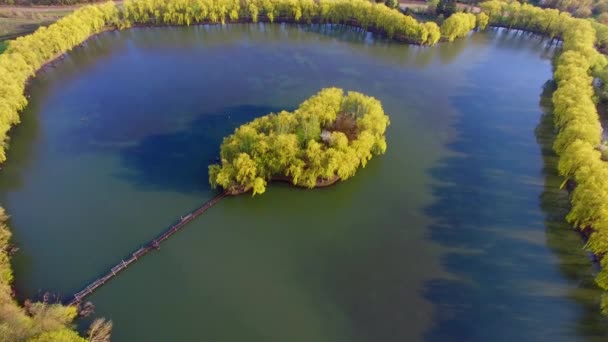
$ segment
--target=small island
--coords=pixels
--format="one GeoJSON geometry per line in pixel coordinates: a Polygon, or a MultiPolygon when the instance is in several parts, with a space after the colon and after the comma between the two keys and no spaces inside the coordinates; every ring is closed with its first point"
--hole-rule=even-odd
{"type": "Polygon", "coordinates": [[[234,195],[253,191],[253,195],[265,193],[268,181],[290,181],[293,185],[311,188],[331,185],[340,180],[345,180],[353,176],[359,167],[365,167],[372,156],[385,153],[387,146],[385,138],[385,131],[390,122],[379,100],[357,92],[345,92],[338,88],[326,88],[305,101],[293,112],[272,113],[256,119],[237,128],[234,133],[224,139],[220,149],[221,164],[209,165],[209,181],[213,188],[221,187],[228,194],[234,195]]]}

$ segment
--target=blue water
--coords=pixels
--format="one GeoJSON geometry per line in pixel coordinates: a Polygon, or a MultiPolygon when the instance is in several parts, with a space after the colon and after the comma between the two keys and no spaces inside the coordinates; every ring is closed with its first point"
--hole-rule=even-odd
{"type": "Polygon", "coordinates": [[[206,166],[216,158],[222,138],[242,123],[269,112],[293,108],[323,87],[334,86],[364,92],[381,100],[393,123],[387,132],[388,153],[372,161],[352,179],[330,188],[308,191],[277,183],[261,197],[242,196],[225,200],[90,297],[99,315],[114,320],[114,341],[515,341],[605,341],[607,324],[598,313],[599,294],[593,283],[593,266],[578,235],[563,221],[569,203],[555,172],[555,158],[550,148],[553,136],[551,112],[546,105],[550,90],[552,46],[534,36],[494,30],[428,49],[389,42],[362,31],[335,26],[257,25],[139,29],[104,33],[39,75],[30,85],[31,101],[13,137],[9,158],[0,180],[0,200],[11,214],[15,240],[21,249],[14,259],[19,299],[36,297],[46,290],[67,298],[189,211],[215,195],[207,184],[206,166]]]}

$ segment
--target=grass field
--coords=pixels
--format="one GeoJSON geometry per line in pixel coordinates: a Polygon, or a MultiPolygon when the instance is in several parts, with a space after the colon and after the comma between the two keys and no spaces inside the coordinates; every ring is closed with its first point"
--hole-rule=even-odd
{"type": "MultiPolygon", "coordinates": [[[[60,18],[70,13],[75,9],[83,5],[75,5],[71,6],[0,6],[0,42],[6,40],[13,39],[19,36],[33,32],[40,26],[46,26],[54,22],[60,18]]],[[[122,0],[115,1],[119,6],[122,2],[122,0]]]]}
{"type": "Polygon", "coordinates": [[[74,9],[70,7],[53,7],[45,8],[33,7],[29,8],[25,7],[21,8],[13,7],[0,7],[0,40],[12,39],[24,34],[32,32],[39,27],[48,25],[60,18],[71,12],[74,9]]]}

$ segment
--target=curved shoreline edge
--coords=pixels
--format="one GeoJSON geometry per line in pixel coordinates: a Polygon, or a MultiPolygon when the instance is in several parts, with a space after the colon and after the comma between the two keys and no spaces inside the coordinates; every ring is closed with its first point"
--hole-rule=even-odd
{"type": "Polygon", "coordinates": [[[253,190],[253,195],[265,193],[267,182],[273,179],[290,181],[294,184],[310,188],[319,187],[336,182],[338,177],[343,180],[354,176],[359,168],[364,168],[373,157],[384,154],[387,148],[385,132],[390,125],[390,117],[385,113],[380,101],[375,98],[356,91],[347,91],[334,87],[324,88],[304,101],[292,112],[282,111],[261,116],[236,128],[233,133],[224,138],[220,148],[219,163],[208,165],[209,182],[212,188],[220,187],[234,194],[253,190]]]}
{"type": "Polygon", "coordinates": [[[565,178],[564,184],[576,184],[569,195],[571,207],[566,220],[586,236],[590,232],[584,248],[595,255],[601,267],[595,278],[596,283],[603,292],[600,305],[603,314],[608,314],[608,258],[604,257],[608,252],[608,183],[597,179],[608,179],[608,163],[602,160],[601,146],[602,142],[602,129],[595,101],[594,71],[605,69],[608,63],[606,56],[600,54],[596,48],[597,33],[590,21],[573,17],[566,13],[553,9],[542,9],[526,4],[518,4],[514,5],[492,0],[480,4],[481,9],[489,15],[491,23],[510,27],[515,29],[539,32],[552,39],[559,37],[562,39],[562,52],[554,61],[554,81],[557,87],[552,97],[554,124],[557,134],[552,147],[559,158],[558,173],[565,178]]]}
{"type": "MultiPolygon", "coordinates": [[[[332,178],[324,180],[317,180],[316,185],[312,188],[307,187],[303,185],[294,184],[292,178],[287,176],[273,176],[270,180],[270,182],[274,182],[287,183],[294,187],[304,189],[312,189],[329,187],[338,183],[341,179],[340,177],[336,176],[332,178]]],[[[247,188],[228,190],[223,191],[225,194],[231,196],[237,196],[243,194],[248,193],[252,191],[253,187],[247,187],[247,188]]]]}
{"type": "MultiPolygon", "coordinates": [[[[36,75],[43,67],[52,63],[63,54],[98,34],[109,30],[130,28],[137,25],[130,24],[121,28],[120,10],[112,3],[99,5],[91,5],[80,8],[70,15],[47,28],[41,29],[12,43],[4,54],[0,55],[0,74],[15,76],[16,82],[3,93],[7,96],[12,96],[15,100],[0,107],[3,116],[0,128],[0,137],[4,137],[4,143],[0,150],[0,163],[6,160],[7,135],[11,127],[19,123],[19,112],[28,104],[25,96],[28,80],[36,75]],[[36,34],[43,38],[58,25],[70,26],[71,20],[80,22],[86,26],[76,28],[67,34],[75,38],[56,51],[44,51],[42,56],[16,57],[14,53],[19,51],[19,43],[23,49],[35,43],[36,34]],[[14,65],[6,62],[12,57],[16,58],[14,65]]],[[[580,170],[585,167],[603,172],[606,167],[599,154],[594,152],[600,139],[599,117],[596,110],[585,114],[585,119],[597,128],[597,134],[586,135],[573,127],[571,119],[575,110],[571,108],[565,109],[561,116],[569,119],[555,125],[560,132],[570,132],[572,136],[561,139],[555,148],[560,156],[560,174],[577,184],[571,197],[573,207],[572,213],[589,204],[580,194],[584,191],[606,191],[606,189],[598,189],[581,175],[580,170]],[[582,152],[590,158],[575,158],[582,152]]],[[[568,95],[568,85],[576,81],[575,76],[567,74],[562,70],[574,66],[583,77],[585,90],[583,101],[592,103],[593,92],[588,91],[592,86],[593,78],[588,75],[594,66],[598,63],[593,39],[588,38],[590,31],[585,25],[595,32],[588,22],[565,15],[559,19],[566,21],[576,29],[564,28],[562,32],[556,32],[540,29],[532,29],[527,26],[531,22],[509,23],[510,28],[543,34],[551,38],[560,36],[563,40],[564,55],[568,52],[573,52],[565,57],[560,57],[556,64],[555,80],[558,84],[558,90],[552,99],[557,108],[568,95]]],[[[598,285],[604,290],[608,290],[608,258],[602,258],[608,251],[605,241],[608,240],[608,232],[601,229],[606,218],[602,216],[598,218],[593,216],[577,217],[569,215],[568,220],[583,231],[591,231],[586,247],[601,259],[602,268],[597,278],[598,285]]],[[[501,14],[496,14],[495,7],[488,5],[481,9],[490,14],[490,24],[499,26],[505,22],[505,18],[515,18],[519,12],[512,8],[500,8],[501,14]]],[[[350,18],[339,18],[334,22],[320,22],[318,23],[339,24],[357,23],[361,26],[351,25],[373,32],[374,27],[365,25],[350,18]]],[[[384,34],[394,40],[423,45],[426,39],[396,38],[393,32],[385,30],[384,34]]],[[[608,296],[602,297],[602,310],[608,314],[608,296]]],[[[233,22],[222,17],[222,22],[216,21],[205,24],[223,24],[233,22]]],[[[271,18],[266,16],[269,22],[280,22],[281,16],[271,18]]],[[[251,22],[257,22],[264,15],[258,15],[256,19],[250,18],[251,22]]],[[[421,28],[421,24],[414,20],[412,27],[421,28]]],[[[593,202],[599,208],[604,208],[607,204],[593,202]]],[[[306,24],[310,22],[294,20],[294,23],[306,24]]],[[[140,25],[144,26],[164,26],[162,25],[140,25]]],[[[495,5],[495,0],[487,3],[495,5]]],[[[580,96],[573,100],[581,100],[580,96]]],[[[551,11],[538,9],[538,11],[551,11]]]]}

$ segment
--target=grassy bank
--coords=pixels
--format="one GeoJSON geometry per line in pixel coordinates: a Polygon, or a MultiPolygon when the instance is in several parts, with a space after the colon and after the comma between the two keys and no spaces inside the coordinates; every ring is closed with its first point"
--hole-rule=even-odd
{"type": "MultiPolygon", "coordinates": [[[[82,4],[70,5],[40,6],[18,6],[0,5],[0,41],[8,40],[31,33],[40,27],[49,25],[61,18],[71,13],[78,8],[88,4],[83,2],[82,4]]],[[[120,5],[122,0],[114,1],[115,4],[120,5]]],[[[0,46],[0,52],[4,51],[0,46]]]]}
{"type": "MultiPolygon", "coordinates": [[[[187,0],[182,1],[156,0],[137,0],[127,2],[119,9],[113,4],[98,5],[80,9],[50,27],[14,41],[5,53],[0,56],[0,95],[0,141],[7,143],[7,134],[11,127],[19,123],[19,113],[28,103],[24,94],[27,80],[49,61],[109,27],[126,28],[139,25],[187,25],[201,23],[223,23],[265,20],[273,22],[278,18],[300,23],[320,22],[356,25],[366,29],[381,32],[389,37],[421,45],[434,45],[441,38],[450,41],[466,35],[475,27],[476,17],[471,14],[456,14],[445,20],[440,27],[432,22],[422,23],[388,8],[361,0],[322,1],[304,0],[297,1],[277,0],[187,0]]],[[[553,97],[556,110],[556,127],[559,133],[555,148],[560,154],[560,171],[565,176],[576,180],[578,186],[573,198],[574,213],[570,221],[581,228],[594,227],[595,231],[590,238],[589,249],[598,255],[608,255],[608,225],[608,210],[604,210],[608,199],[608,182],[597,184],[590,181],[604,180],[608,170],[594,151],[599,142],[601,129],[594,106],[592,82],[589,72],[604,62],[594,50],[595,32],[589,22],[550,10],[540,10],[530,6],[511,5],[505,8],[499,2],[490,2],[481,7],[487,12],[476,19],[484,18],[487,25],[488,16],[492,24],[538,32],[551,37],[562,37],[564,53],[557,63],[556,80],[558,88],[553,97]],[[596,199],[583,196],[599,193],[596,199]]],[[[9,22],[32,21],[39,23],[37,27],[58,19],[73,11],[74,7],[64,8],[59,11],[35,8],[29,14],[6,7],[0,9],[8,17],[9,22]]],[[[11,311],[5,318],[0,317],[0,340],[10,332],[16,337],[6,341],[21,341],[47,333],[59,333],[54,331],[33,330],[30,326],[6,325],[6,331],[2,331],[2,323],[15,316],[11,311]]],[[[608,291],[608,258],[604,258],[598,284],[608,291]]],[[[17,307],[9,293],[4,305],[0,302],[0,309],[23,310],[17,307]]],[[[81,341],[66,325],[56,330],[70,335],[73,341],[81,341]]],[[[6,160],[4,150],[7,144],[1,144],[0,149],[0,162],[6,160]]],[[[243,157],[237,163],[248,166],[251,162],[243,157]]],[[[604,299],[604,309],[608,313],[608,294],[604,299]]],[[[45,341],[59,341],[58,336],[52,335],[45,341]]],[[[69,322],[73,313],[69,312],[65,321],[69,322]]],[[[26,317],[36,317],[30,310],[26,317]]],[[[10,280],[6,280],[6,289],[10,288],[10,280]]],[[[14,30],[4,36],[20,33],[14,30]]],[[[246,179],[252,172],[243,172],[246,179]]],[[[256,178],[250,178],[247,183],[255,182],[256,178]]],[[[68,310],[57,305],[58,310],[68,310]]]]}
{"type": "MultiPolygon", "coordinates": [[[[136,0],[119,7],[111,2],[83,7],[58,20],[47,28],[12,41],[0,57],[0,156],[0,161],[6,161],[5,149],[8,145],[8,130],[20,122],[19,113],[27,104],[25,89],[28,80],[47,63],[93,36],[110,28],[124,29],[140,25],[187,25],[201,23],[257,22],[266,20],[272,22],[283,18],[291,22],[309,23],[313,21],[332,23],[353,24],[380,32],[391,38],[422,45],[434,45],[441,37],[440,27],[433,23],[423,24],[394,10],[362,0],[348,0],[319,2],[304,0],[297,2],[286,0],[182,0],[136,0]]],[[[38,329],[35,324],[38,311],[42,311],[48,317],[45,303],[33,307],[42,309],[34,311],[17,305],[10,291],[12,275],[9,256],[7,251],[4,255],[5,285],[5,299],[0,298],[0,342],[27,342],[58,341],[71,342],[94,341],[108,341],[97,336],[108,336],[111,325],[104,321],[92,324],[88,339],[83,338],[71,329],[70,323],[76,313],[74,307],[64,307],[58,304],[52,307],[62,319],[59,324],[53,324],[51,329],[38,329]],[[18,322],[12,322],[15,317],[24,317],[18,322]]],[[[449,38],[464,35],[474,26],[475,18],[470,16],[460,26],[448,27],[449,38]]],[[[48,11],[30,15],[32,20],[53,15],[65,15],[61,12],[48,11]]],[[[8,245],[10,233],[7,227],[5,239],[8,245]]],[[[454,15],[454,23],[458,23],[458,17],[454,15]]]]}
{"type": "Polygon", "coordinates": [[[34,7],[30,8],[24,7],[0,7],[0,40],[15,39],[13,38],[33,32],[38,28],[42,26],[47,26],[73,11],[75,7],[54,7],[44,8],[34,7]]]}

